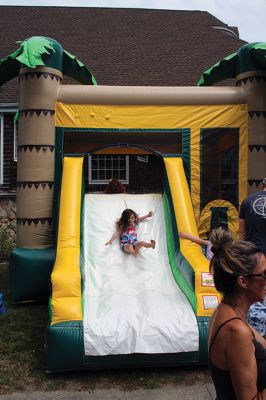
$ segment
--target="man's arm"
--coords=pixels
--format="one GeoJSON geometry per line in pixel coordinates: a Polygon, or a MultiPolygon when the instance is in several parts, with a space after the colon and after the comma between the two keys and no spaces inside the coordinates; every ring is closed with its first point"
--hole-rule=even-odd
{"type": "Polygon", "coordinates": [[[239,239],[244,240],[246,240],[246,228],[247,230],[246,221],[246,211],[245,213],[246,207],[246,202],[245,200],[241,203],[239,211],[239,239]]]}
{"type": "Polygon", "coordinates": [[[247,239],[246,238],[246,223],[245,219],[243,219],[239,218],[239,238],[243,240],[247,239]]]}

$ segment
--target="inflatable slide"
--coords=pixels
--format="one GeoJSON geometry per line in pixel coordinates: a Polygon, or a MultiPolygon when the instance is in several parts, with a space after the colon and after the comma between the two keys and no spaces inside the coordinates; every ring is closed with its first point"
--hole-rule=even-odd
{"type": "Polygon", "coordinates": [[[92,194],[85,197],[85,235],[84,239],[85,269],[84,308],[84,340],[85,354],[96,355],[142,353],[167,353],[193,351],[198,350],[198,332],[196,318],[192,308],[185,296],[174,280],[168,259],[162,194],[142,194],[136,195],[126,194],[110,195],[92,194]],[[138,238],[147,241],[151,238],[156,239],[156,249],[141,249],[137,257],[130,256],[120,250],[119,240],[115,241],[110,247],[105,247],[106,238],[112,235],[115,221],[125,208],[133,209],[140,215],[148,214],[149,210],[154,210],[154,217],[140,223],[138,230],[138,238]]]}
{"type": "Polygon", "coordinates": [[[84,196],[82,189],[82,157],[65,157],[64,161],[60,203],[59,224],[56,260],[52,276],[52,294],[50,304],[51,321],[47,331],[46,342],[49,372],[85,368],[90,369],[158,365],[176,365],[206,362],[206,329],[208,318],[218,300],[208,273],[208,264],[199,246],[191,243],[178,243],[178,229],[197,233],[192,207],[181,158],[164,158],[165,170],[165,193],[107,195],[89,193],[84,196]],[[156,249],[142,249],[137,257],[126,255],[120,249],[118,240],[108,247],[104,244],[111,236],[115,226],[115,222],[125,208],[132,208],[140,215],[145,215],[150,210],[154,211],[154,216],[140,223],[138,230],[139,238],[145,240],[156,239],[156,249]]]}

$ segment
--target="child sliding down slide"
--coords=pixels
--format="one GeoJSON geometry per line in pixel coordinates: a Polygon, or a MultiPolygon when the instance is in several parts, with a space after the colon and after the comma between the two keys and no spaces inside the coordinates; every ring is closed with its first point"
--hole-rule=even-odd
{"type": "Polygon", "coordinates": [[[109,241],[105,243],[106,246],[111,245],[116,238],[120,237],[120,244],[121,250],[136,257],[142,247],[149,248],[155,248],[155,241],[150,239],[150,242],[138,241],[137,236],[136,228],[138,224],[148,218],[152,217],[153,213],[151,210],[147,215],[140,217],[131,209],[125,209],[122,213],[121,217],[116,223],[116,230],[109,241]]]}

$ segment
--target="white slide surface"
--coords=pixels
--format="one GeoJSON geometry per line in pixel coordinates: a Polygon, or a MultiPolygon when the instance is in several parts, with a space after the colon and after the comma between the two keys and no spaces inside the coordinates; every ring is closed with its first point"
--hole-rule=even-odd
{"type": "Polygon", "coordinates": [[[97,194],[87,194],[85,198],[84,239],[85,271],[85,281],[83,297],[84,303],[84,346],[86,355],[110,355],[140,353],[170,353],[194,351],[199,351],[199,337],[197,321],[193,309],[183,293],[174,280],[168,259],[162,194],[144,194],[140,195],[122,194],[113,195],[97,194]],[[140,223],[137,231],[138,239],[148,241],[156,239],[156,249],[142,248],[136,258],[124,253],[120,248],[119,238],[110,246],[105,246],[115,229],[115,222],[125,208],[133,209],[140,216],[147,214],[151,210],[155,212],[154,216],[140,223]]]}

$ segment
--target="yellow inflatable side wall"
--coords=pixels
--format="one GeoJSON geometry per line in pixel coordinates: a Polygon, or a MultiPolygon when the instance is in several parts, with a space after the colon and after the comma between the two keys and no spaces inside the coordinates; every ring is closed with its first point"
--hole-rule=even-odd
{"type": "MultiPolygon", "coordinates": [[[[209,273],[209,262],[203,254],[200,246],[186,239],[180,239],[180,248],[183,255],[195,271],[195,291],[197,302],[197,316],[211,316],[220,299],[219,295],[214,288],[213,281],[209,273]]],[[[177,225],[179,231],[187,232],[198,237],[198,233],[189,190],[183,167],[183,162],[181,158],[164,158],[165,165],[171,192],[177,225]]]]}
{"type": "Polygon", "coordinates": [[[52,325],[59,322],[74,320],[82,320],[81,274],[80,269],[80,225],[81,203],[82,177],[83,157],[73,158],[65,157],[63,164],[63,172],[61,192],[57,250],[55,265],[51,276],[52,290],[52,298],[51,302],[52,312],[52,325]]]}

